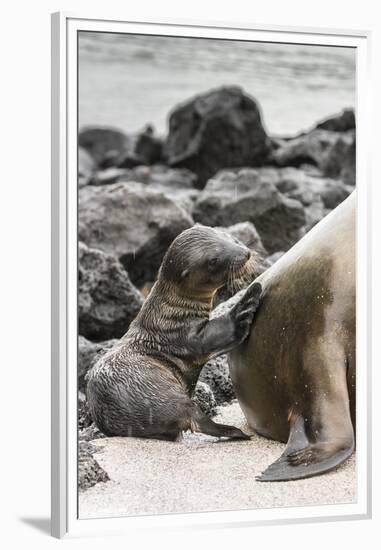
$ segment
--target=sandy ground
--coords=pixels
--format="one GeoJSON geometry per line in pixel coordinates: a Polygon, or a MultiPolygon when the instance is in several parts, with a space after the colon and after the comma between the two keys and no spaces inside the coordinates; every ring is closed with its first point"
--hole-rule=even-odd
{"type": "MultiPolygon", "coordinates": [[[[270,507],[347,503],[356,501],[356,480],[354,455],[335,471],[313,478],[288,482],[266,483],[256,482],[255,477],[280,455],[284,448],[283,444],[255,436],[249,441],[220,441],[207,435],[186,433],[182,442],[177,443],[131,438],[116,438],[100,439],[93,442],[100,450],[94,455],[98,462],[109,474],[111,481],[98,484],[79,495],[79,518],[88,518],[167,513],[248,509],[270,507]]],[[[216,421],[233,424],[249,432],[239,406],[236,402],[226,407],[220,407],[216,421]]]]}

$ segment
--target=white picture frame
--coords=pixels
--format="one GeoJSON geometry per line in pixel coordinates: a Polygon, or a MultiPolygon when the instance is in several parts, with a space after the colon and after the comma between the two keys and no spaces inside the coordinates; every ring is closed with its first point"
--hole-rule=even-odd
{"type": "Polygon", "coordinates": [[[134,528],[163,527],[167,526],[266,525],[305,522],[363,519],[371,517],[371,450],[370,343],[371,301],[369,173],[369,106],[370,80],[368,64],[370,32],[361,30],[354,30],[257,26],[235,23],[222,27],[212,23],[161,20],[125,21],[119,18],[94,18],[89,15],[55,13],[52,17],[52,512],[52,535],[56,537],[124,533],[134,528]],[[77,348],[77,33],[82,30],[228,38],[269,41],[350,46],[356,48],[357,72],[356,138],[357,226],[357,452],[357,502],[350,504],[250,510],[100,519],[78,519],[77,508],[77,405],[76,382],[77,348]]]}

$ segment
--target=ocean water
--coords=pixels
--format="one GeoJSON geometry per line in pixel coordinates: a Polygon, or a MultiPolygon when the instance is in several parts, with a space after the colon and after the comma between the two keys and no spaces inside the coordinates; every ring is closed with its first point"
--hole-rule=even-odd
{"type": "Polygon", "coordinates": [[[79,126],[92,125],[110,125],[132,133],[141,129],[148,123],[153,124],[159,135],[167,132],[168,115],[174,107],[195,95],[222,85],[238,85],[259,102],[265,127],[273,135],[291,135],[310,128],[319,120],[336,113],[347,107],[355,107],[355,50],[351,48],[186,38],[81,32],[79,36],[79,126]]]}

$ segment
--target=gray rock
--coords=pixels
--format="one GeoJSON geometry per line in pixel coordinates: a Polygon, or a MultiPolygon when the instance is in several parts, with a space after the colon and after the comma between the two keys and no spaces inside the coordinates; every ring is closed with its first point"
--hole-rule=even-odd
{"type": "MultiPolygon", "coordinates": [[[[125,156],[126,155],[133,154],[129,152],[121,154],[118,150],[111,150],[106,152],[103,157],[101,161],[99,162],[98,166],[101,170],[105,170],[109,168],[118,168],[118,165],[125,156]]],[[[138,163],[133,165],[134,166],[140,163],[139,159],[138,163]]],[[[130,166],[127,166],[123,168],[130,168],[130,166]]]]}
{"type": "Polygon", "coordinates": [[[349,196],[353,189],[350,187],[344,184],[339,180],[327,180],[324,188],[321,193],[322,201],[326,209],[331,210],[335,208],[349,196]]]}
{"type": "Polygon", "coordinates": [[[203,368],[200,375],[199,382],[207,384],[213,393],[216,405],[221,405],[230,402],[235,398],[235,394],[229,372],[229,369],[227,359],[227,355],[222,355],[207,362],[203,368]]]}
{"type": "Polygon", "coordinates": [[[140,158],[143,164],[147,165],[151,165],[159,162],[163,160],[163,140],[155,136],[152,126],[148,125],[143,132],[142,132],[137,136],[135,144],[134,152],[138,158],[140,158]]]}
{"type": "Polygon", "coordinates": [[[355,133],[352,129],[346,132],[337,132],[320,129],[316,129],[308,133],[283,142],[272,154],[271,163],[281,167],[288,166],[299,167],[305,164],[311,164],[319,168],[325,176],[342,179],[344,183],[351,185],[355,185],[355,133]]]}
{"type": "Polygon", "coordinates": [[[308,231],[318,222],[331,210],[340,204],[351,192],[353,188],[343,183],[342,179],[333,179],[329,177],[325,177],[319,169],[307,169],[283,168],[280,179],[277,185],[278,190],[282,191],[287,196],[297,200],[302,203],[305,208],[305,214],[306,220],[305,231],[308,231]]]}
{"type": "Polygon", "coordinates": [[[352,190],[349,186],[345,185],[340,179],[334,179],[325,177],[317,169],[315,172],[298,170],[293,168],[284,169],[284,174],[289,174],[289,177],[285,179],[282,178],[277,186],[280,189],[289,197],[298,200],[304,205],[306,221],[305,230],[308,231],[330,211],[340,204],[349,195],[352,190]]]}
{"type": "Polygon", "coordinates": [[[349,108],[344,110],[339,114],[328,118],[317,124],[315,128],[321,129],[338,132],[345,132],[349,130],[355,129],[356,125],[355,120],[355,114],[353,109],[349,108]]]}
{"type": "Polygon", "coordinates": [[[311,164],[321,168],[325,157],[329,151],[340,138],[340,134],[320,129],[315,129],[310,132],[285,141],[277,149],[273,151],[271,158],[271,163],[281,167],[288,166],[298,167],[304,164],[311,164]]]}
{"type": "Polygon", "coordinates": [[[232,86],[219,88],[197,96],[174,109],[169,118],[169,132],[165,147],[165,151],[169,164],[174,167],[187,167],[198,175],[198,185],[201,189],[207,180],[219,170],[226,167],[251,166],[263,165],[271,149],[271,143],[263,127],[259,108],[255,100],[245,94],[240,88],[232,86]]]}
{"type": "Polygon", "coordinates": [[[333,146],[325,156],[322,162],[322,170],[328,177],[339,178],[346,184],[352,186],[356,185],[356,142],[354,132],[348,132],[345,134],[341,134],[339,138],[333,146]]]}
{"type": "Polygon", "coordinates": [[[93,176],[90,181],[91,185],[110,185],[122,180],[126,177],[128,177],[128,170],[120,168],[114,167],[110,167],[102,170],[97,171],[93,176]]]}
{"type": "Polygon", "coordinates": [[[121,337],[127,330],[129,325],[139,311],[143,303],[143,297],[130,281],[128,274],[120,263],[114,256],[92,248],[88,248],[84,243],[80,242],[78,250],[78,312],[79,334],[89,339],[98,341],[121,337]]]}
{"type": "Polygon", "coordinates": [[[300,238],[301,234],[300,230],[306,222],[303,206],[300,202],[284,195],[278,191],[277,186],[282,176],[282,171],[271,168],[261,168],[257,169],[244,169],[237,172],[227,171],[221,171],[214,178],[210,179],[194,205],[194,220],[207,225],[227,227],[240,222],[247,221],[253,223],[261,238],[264,247],[270,253],[280,250],[286,250],[300,238]]]}
{"type": "Polygon", "coordinates": [[[200,408],[207,416],[211,417],[215,415],[216,411],[216,401],[213,393],[209,385],[203,382],[199,381],[196,386],[192,399],[197,403],[200,408]]]}
{"type": "Polygon", "coordinates": [[[181,190],[186,189],[198,191],[194,189],[197,177],[194,173],[187,169],[175,169],[158,163],[157,165],[151,166],[142,165],[128,171],[124,174],[127,179],[123,181],[131,181],[143,183],[151,187],[165,189],[169,191],[175,189],[181,190]]]}
{"type": "Polygon", "coordinates": [[[88,184],[91,180],[93,176],[94,172],[96,168],[96,165],[93,159],[87,151],[79,146],[78,153],[78,186],[81,187],[88,184]]]}
{"type": "Polygon", "coordinates": [[[96,439],[101,439],[106,437],[97,427],[92,421],[90,424],[79,431],[78,436],[79,440],[82,441],[92,441],[96,439]]]}
{"type": "Polygon", "coordinates": [[[88,406],[85,394],[80,390],[78,393],[78,426],[79,434],[83,430],[87,428],[92,424],[92,420],[88,406]]]}
{"type": "Polygon", "coordinates": [[[78,437],[79,441],[89,441],[106,437],[97,427],[93,422],[90,412],[85,394],[81,390],[78,393],[78,437]]]}
{"type": "Polygon", "coordinates": [[[151,166],[139,166],[126,172],[126,173],[118,179],[122,182],[132,181],[139,182],[147,185],[149,190],[164,194],[172,200],[179,206],[191,214],[193,210],[194,203],[200,192],[195,187],[197,176],[187,169],[174,169],[164,165],[158,165],[151,166]]]}
{"type": "Polygon", "coordinates": [[[100,466],[93,456],[97,449],[91,443],[79,440],[78,467],[78,487],[81,492],[100,482],[105,482],[110,479],[108,475],[100,466]]]}
{"type": "Polygon", "coordinates": [[[80,391],[78,393],[78,437],[79,441],[92,441],[92,440],[106,437],[97,427],[93,422],[85,395],[80,391]]]}
{"type": "Polygon", "coordinates": [[[182,231],[192,226],[194,222],[190,215],[165,194],[148,189],[146,185],[134,182],[128,182],[98,187],[86,186],[79,191],[79,239],[85,242],[88,246],[100,249],[106,253],[115,255],[125,267],[133,283],[141,287],[145,282],[154,280],[166,250],[175,237],[182,231]]]}
{"type": "Polygon", "coordinates": [[[245,245],[252,250],[254,250],[262,256],[266,256],[267,252],[263,245],[261,238],[257,230],[254,225],[250,222],[240,222],[226,228],[220,228],[226,231],[235,238],[242,242],[245,245]]]}
{"type": "Polygon", "coordinates": [[[118,129],[107,127],[87,127],[80,130],[78,137],[78,145],[89,153],[97,165],[101,166],[105,158],[110,155],[110,151],[115,155],[121,155],[131,149],[131,138],[118,129]]]}
{"type": "Polygon", "coordinates": [[[164,165],[157,164],[152,166],[140,165],[130,169],[113,167],[95,172],[89,183],[92,185],[105,185],[119,182],[123,183],[130,182],[135,182],[144,184],[148,186],[149,190],[164,194],[191,214],[195,200],[198,196],[199,192],[194,186],[197,179],[197,176],[187,169],[174,169],[164,165]]]}
{"type": "MultiPolygon", "coordinates": [[[[118,157],[116,161],[114,159],[114,164],[112,164],[112,166],[116,166],[116,167],[129,169],[133,168],[142,164],[142,159],[135,154],[134,152],[129,151],[121,155],[118,155],[118,157]]],[[[110,161],[109,160],[109,166],[110,164],[111,166],[110,161]]]]}
{"type": "Polygon", "coordinates": [[[284,177],[282,177],[276,187],[290,198],[297,200],[304,206],[305,220],[304,232],[308,231],[325,216],[327,212],[321,197],[321,194],[328,180],[324,179],[320,171],[311,172],[311,170],[303,170],[292,168],[287,168],[282,170],[284,171],[284,177]]]}
{"type": "Polygon", "coordinates": [[[84,393],[87,385],[86,378],[87,373],[96,361],[100,357],[115,345],[119,341],[116,339],[100,342],[92,342],[82,336],[78,336],[78,368],[77,372],[78,380],[78,389],[84,393]]]}
{"type": "Polygon", "coordinates": [[[306,223],[304,227],[306,233],[307,232],[322,219],[328,212],[321,197],[317,196],[311,201],[311,203],[305,206],[305,213],[306,223]]]}

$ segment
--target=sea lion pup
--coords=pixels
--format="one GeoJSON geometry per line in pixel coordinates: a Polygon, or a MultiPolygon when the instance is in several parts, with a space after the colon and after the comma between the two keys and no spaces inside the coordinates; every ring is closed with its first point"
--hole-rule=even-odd
{"type": "Polygon", "coordinates": [[[261,304],[256,313],[251,333],[244,343],[229,353],[229,367],[237,397],[250,427],[265,437],[288,443],[283,454],[258,477],[259,481],[282,481],[310,477],[331,470],[346,460],[354,451],[356,335],[356,296],[355,229],[356,195],[354,191],[349,197],[318,224],[277,262],[257,279],[263,287],[261,304]]]}
{"type": "Polygon", "coordinates": [[[173,241],[164,258],[156,281],[140,312],[118,344],[97,362],[88,375],[87,393],[90,412],[99,429],[108,436],[132,436],[170,440],[176,440],[185,429],[220,437],[248,439],[249,437],[236,427],[215,423],[190,399],[202,367],[210,358],[231,350],[245,339],[248,333],[260,298],[261,288],[259,284],[253,284],[232,310],[218,318],[209,320],[213,297],[216,291],[237,276],[253,267],[255,256],[248,248],[225,232],[198,224],[184,231],[173,241]]]}

